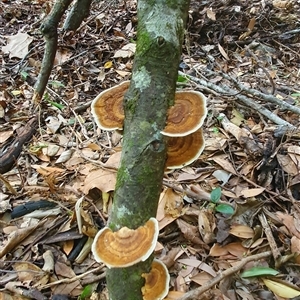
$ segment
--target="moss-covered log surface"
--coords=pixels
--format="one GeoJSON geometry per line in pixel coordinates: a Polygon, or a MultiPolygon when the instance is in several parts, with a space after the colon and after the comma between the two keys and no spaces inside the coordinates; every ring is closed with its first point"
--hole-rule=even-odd
{"type": "MultiPolygon", "coordinates": [[[[112,211],[109,220],[109,227],[113,230],[117,230],[124,226],[134,229],[145,224],[150,217],[155,217],[158,205],[159,196],[161,192],[166,156],[166,140],[160,132],[164,129],[166,123],[167,109],[174,101],[174,96],[176,85],[178,68],[189,4],[187,0],[168,1],[160,0],[152,1],[138,0],[138,17],[137,44],[130,87],[124,98],[124,107],[125,115],[121,165],[118,171],[112,211]]],[[[141,288],[143,284],[141,274],[149,271],[149,260],[129,269],[112,269],[107,271],[107,281],[110,299],[117,300],[138,300],[142,299],[141,288]]]]}

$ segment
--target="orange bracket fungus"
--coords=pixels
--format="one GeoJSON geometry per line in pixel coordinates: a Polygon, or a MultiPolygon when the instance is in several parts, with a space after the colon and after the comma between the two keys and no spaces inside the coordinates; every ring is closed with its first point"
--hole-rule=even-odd
{"type": "Polygon", "coordinates": [[[124,96],[129,87],[130,81],[125,81],[120,84],[103,91],[93,100],[91,107],[92,114],[97,124],[101,129],[106,130],[113,130],[122,129],[123,127],[124,116],[123,101],[124,96]]]}
{"type": "Polygon", "coordinates": [[[196,160],[204,150],[205,143],[203,135],[202,129],[198,129],[197,131],[193,133],[186,136],[180,137],[171,137],[168,139],[167,154],[166,169],[175,169],[184,167],[186,165],[190,164],[196,160]]]}
{"type": "Polygon", "coordinates": [[[164,264],[158,260],[154,259],[153,263],[152,263],[150,272],[142,274],[142,277],[145,278],[145,284],[142,288],[141,291],[142,289],[143,300],[157,300],[162,299],[167,296],[169,290],[169,286],[170,276],[168,270],[164,264]]]}
{"type": "Polygon", "coordinates": [[[154,218],[150,218],[143,227],[141,226],[134,230],[127,227],[123,227],[114,233],[109,227],[105,227],[98,232],[94,239],[92,246],[92,252],[97,262],[102,262],[109,268],[122,268],[131,266],[141,261],[145,261],[153,252],[155,248],[159,232],[158,221],[154,218]]]}
{"type": "MultiPolygon", "coordinates": [[[[166,128],[160,132],[164,135],[169,137],[168,142],[168,146],[166,167],[167,171],[174,169],[181,168],[193,162],[199,157],[203,150],[205,145],[203,134],[200,128],[203,124],[207,114],[206,102],[206,98],[201,92],[195,91],[179,91],[175,93],[175,103],[168,111],[166,128]]],[[[92,102],[92,113],[98,126],[104,130],[121,130],[123,127],[124,116],[123,99],[125,94],[129,87],[130,81],[125,81],[114,87],[108,89],[100,93],[92,102]]]]}
{"type": "Polygon", "coordinates": [[[175,93],[175,102],[173,106],[169,108],[168,112],[167,121],[167,125],[161,133],[167,136],[173,137],[184,136],[188,135],[194,132],[200,128],[203,124],[207,114],[206,102],[206,98],[201,92],[195,91],[179,91],[175,93]]]}

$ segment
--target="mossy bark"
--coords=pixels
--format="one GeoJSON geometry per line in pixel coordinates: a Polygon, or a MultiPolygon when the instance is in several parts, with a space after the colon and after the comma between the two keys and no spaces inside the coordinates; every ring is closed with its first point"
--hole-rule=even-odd
{"type": "MultiPolygon", "coordinates": [[[[118,172],[113,206],[109,221],[109,227],[113,230],[117,230],[124,226],[134,229],[144,224],[151,217],[155,217],[157,209],[159,196],[161,192],[166,156],[166,140],[159,132],[165,128],[167,109],[173,103],[177,79],[177,75],[189,4],[189,0],[138,0],[138,20],[137,47],[134,62],[132,79],[129,89],[124,98],[124,108],[125,112],[124,131],[121,165],[118,172]]],[[[119,269],[111,269],[107,271],[107,284],[111,300],[142,300],[141,288],[144,283],[141,274],[149,271],[153,256],[145,262],[140,263],[132,267],[119,269]]]]}

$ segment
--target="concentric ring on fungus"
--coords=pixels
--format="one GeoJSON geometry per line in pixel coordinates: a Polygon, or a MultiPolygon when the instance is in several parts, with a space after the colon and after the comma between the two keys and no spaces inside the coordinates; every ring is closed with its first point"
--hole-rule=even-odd
{"type": "Polygon", "coordinates": [[[204,149],[205,145],[205,141],[203,135],[202,129],[200,128],[195,132],[186,136],[180,137],[171,137],[168,139],[167,154],[166,169],[174,169],[181,168],[192,163],[200,156],[204,149]]]}
{"type": "Polygon", "coordinates": [[[99,231],[96,236],[92,245],[92,251],[97,262],[103,262],[108,268],[118,268],[131,266],[141,261],[144,261],[151,255],[155,248],[159,232],[158,221],[154,218],[150,218],[143,227],[141,226],[134,230],[126,227],[121,228],[119,231],[113,232],[110,228],[106,227],[99,231]]]}
{"type": "Polygon", "coordinates": [[[101,92],[93,101],[91,107],[92,114],[96,122],[99,127],[104,130],[121,130],[123,127],[124,117],[123,98],[129,87],[130,81],[125,81],[120,84],[116,86],[112,87],[101,92]]]}
{"type": "Polygon", "coordinates": [[[161,133],[166,136],[174,137],[185,136],[190,134],[198,130],[203,124],[207,114],[206,102],[206,98],[201,92],[195,91],[179,91],[175,93],[175,98],[174,105],[169,108],[167,115],[167,123],[165,128],[161,133]]]}

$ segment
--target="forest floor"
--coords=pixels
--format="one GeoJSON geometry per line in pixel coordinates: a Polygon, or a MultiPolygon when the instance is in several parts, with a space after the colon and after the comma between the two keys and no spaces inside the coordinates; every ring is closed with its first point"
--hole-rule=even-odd
{"type": "MultiPolygon", "coordinates": [[[[198,160],[191,165],[165,175],[157,216],[161,228],[155,255],[167,265],[171,277],[169,299],[267,299],[300,299],[300,160],[300,132],[299,127],[300,103],[300,4],[297,0],[251,1],[192,1],[178,79],[178,89],[191,89],[200,91],[207,96],[208,115],[203,127],[206,146],[198,160]]],[[[3,299],[22,299],[26,296],[32,299],[108,299],[105,281],[105,268],[94,261],[89,248],[96,231],[106,223],[111,205],[120,155],[122,136],[117,132],[106,132],[98,129],[91,115],[90,103],[100,92],[130,78],[135,48],[137,19],[135,1],[94,1],[90,15],[77,32],[60,33],[56,59],[44,98],[40,104],[38,126],[33,138],[26,143],[14,167],[0,173],[0,230],[1,234],[0,249],[0,294],[3,299]],[[76,219],[75,210],[81,217],[81,227],[76,219]]],[[[38,28],[51,7],[51,2],[38,0],[28,1],[17,0],[0,2],[0,159],[3,159],[7,146],[23,133],[33,114],[31,101],[44,50],[44,42],[38,28]]]]}

